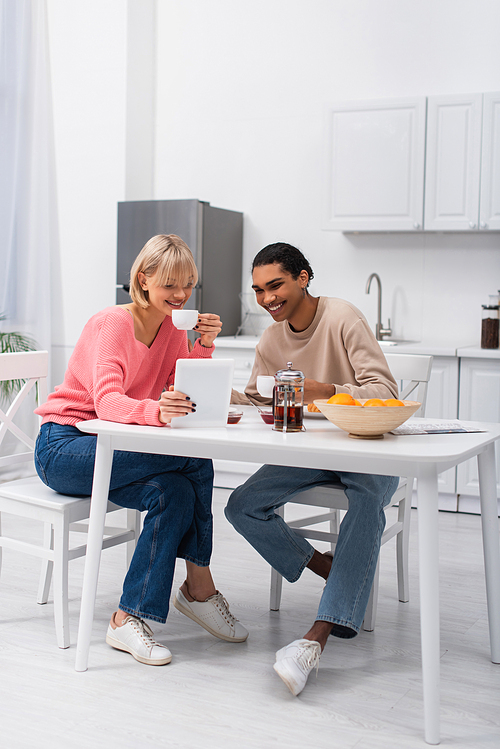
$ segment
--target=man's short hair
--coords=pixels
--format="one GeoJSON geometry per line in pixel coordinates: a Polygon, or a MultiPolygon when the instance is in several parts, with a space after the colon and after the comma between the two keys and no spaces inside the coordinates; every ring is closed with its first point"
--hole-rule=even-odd
{"type": "Polygon", "coordinates": [[[283,270],[291,274],[295,281],[302,270],[306,270],[309,276],[307,287],[314,276],[313,271],[308,261],[299,249],[287,243],[279,242],[264,247],[255,257],[252,266],[252,271],[256,267],[272,264],[279,264],[283,270]]]}

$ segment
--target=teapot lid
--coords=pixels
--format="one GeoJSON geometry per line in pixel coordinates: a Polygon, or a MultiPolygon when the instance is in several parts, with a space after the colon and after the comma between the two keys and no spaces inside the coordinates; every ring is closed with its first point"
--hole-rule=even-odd
{"type": "Polygon", "coordinates": [[[275,376],[276,380],[285,381],[289,381],[301,379],[304,379],[304,375],[302,371],[292,369],[292,362],[287,362],[287,369],[284,369],[277,371],[275,376]]]}

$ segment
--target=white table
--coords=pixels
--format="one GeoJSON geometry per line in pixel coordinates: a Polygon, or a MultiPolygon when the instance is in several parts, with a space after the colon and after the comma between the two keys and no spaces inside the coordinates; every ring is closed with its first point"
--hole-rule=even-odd
{"type": "Polygon", "coordinates": [[[418,477],[418,506],[421,630],[425,739],[430,744],[439,744],[439,659],[438,516],[438,474],[476,455],[478,459],[487,598],[492,662],[500,664],[500,551],[497,509],[494,441],[500,438],[500,424],[475,424],[486,432],[440,435],[385,436],[382,440],[354,440],[325,420],[305,419],[306,432],[280,434],[263,423],[255,410],[247,406],[240,424],[216,429],[176,429],[127,425],[97,420],[78,423],[81,431],[98,435],[89,529],[76,657],[76,671],[87,670],[103,531],[113,452],[122,450],[304,467],[414,477],[418,477]]]}

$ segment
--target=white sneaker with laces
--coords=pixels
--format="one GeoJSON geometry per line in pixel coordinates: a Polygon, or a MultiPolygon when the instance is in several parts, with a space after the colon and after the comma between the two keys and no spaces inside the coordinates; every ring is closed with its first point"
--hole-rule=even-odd
{"type": "Polygon", "coordinates": [[[130,614],[124,621],[123,625],[117,626],[114,630],[109,623],[105,641],[114,648],[130,653],[137,661],[150,665],[164,665],[169,663],[172,659],[172,655],[167,647],[156,642],[153,638],[153,632],[147,624],[141,619],[130,614]]]}
{"type": "Polygon", "coordinates": [[[311,670],[316,667],[316,671],[319,667],[319,662],[321,654],[321,647],[319,642],[305,639],[300,639],[293,642],[276,652],[276,661],[273,667],[276,672],[295,697],[304,689],[311,670]]]}
{"type": "Polygon", "coordinates": [[[186,598],[180,589],[174,600],[174,607],[182,613],[200,625],[217,638],[230,642],[244,642],[248,636],[248,632],[243,625],[230,613],[228,603],[222,594],[218,592],[202,602],[196,601],[190,602],[186,598]]]}

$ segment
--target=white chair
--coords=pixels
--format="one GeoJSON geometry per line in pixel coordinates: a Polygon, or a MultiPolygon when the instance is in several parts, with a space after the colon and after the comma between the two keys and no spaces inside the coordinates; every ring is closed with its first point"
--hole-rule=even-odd
{"type": "MultiPolygon", "coordinates": [[[[340,512],[348,510],[348,500],[343,490],[337,487],[327,485],[310,489],[296,495],[289,500],[288,504],[304,505],[328,509],[328,511],[288,522],[289,527],[293,528],[295,532],[308,539],[329,542],[333,553],[337,541],[340,525],[340,512]],[[329,523],[329,531],[311,528],[326,521],[329,523]]],[[[398,506],[398,519],[384,530],[381,541],[381,546],[396,535],[397,570],[399,600],[406,603],[409,599],[408,572],[408,550],[412,494],[415,477],[409,476],[400,479],[399,485],[388,507],[398,506]]],[[[414,416],[423,416],[425,412],[427,389],[432,367],[432,356],[397,354],[387,354],[386,358],[392,373],[400,388],[400,399],[410,398],[423,404],[414,416]]],[[[362,629],[373,631],[375,624],[379,578],[379,558],[362,629]]],[[[282,577],[272,568],[271,573],[270,610],[279,610],[282,590],[282,577]]],[[[276,511],[284,518],[284,506],[276,511]]]]}
{"type": "MultiPolygon", "coordinates": [[[[89,518],[90,497],[76,497],[59,494],[49,488],[36,476],[2,482],[2,470],[20,463],[28,463],[33,467],[34,439],[14,423],[14,417],[32,389],[36,387],[36,400],[38,404],[44,402],[47,393],[46,382],[48,366],[48,353],[44,351],[30,352],[0,354],[0,381],[11,380],[21,380],[25,382],[6,413],[0,408],[0,446],[8,433],[15,437],[17,449],[22,444],[24,452],[11,454],[0,457],[0,510],[23,518],[29,518],[44,522],[44,536],[42,545],[31,543],[4,536],[0,525],[0,566],[2,548],[9,548],[40,557],[43,561],[39,584],[37,601],[41,604],[47,603],[51,580],[53,575],[54,614],[57,642],[60,648],[66,648],[70,645],[68,603],[68,561],[86,555],[86,544],[70,549],[70,531],[86,532],[87,526],[78,522],[89,518]]],[[[127,528],[106,527],[102,549],[127,543],[127,566],[131,559],[139,533],[140,523],[140,512],[126,511],[127,528]]],[[[109,501],[107,511],[112,512],[123,509],[109,501]]]]}

